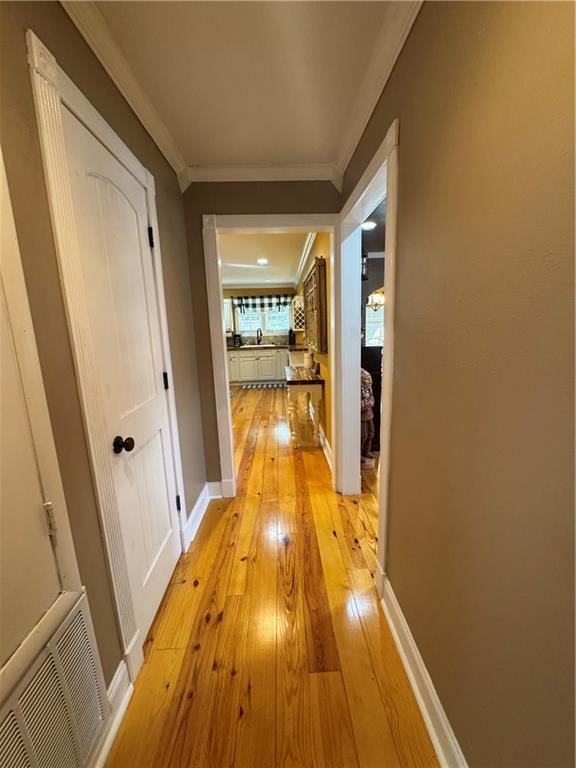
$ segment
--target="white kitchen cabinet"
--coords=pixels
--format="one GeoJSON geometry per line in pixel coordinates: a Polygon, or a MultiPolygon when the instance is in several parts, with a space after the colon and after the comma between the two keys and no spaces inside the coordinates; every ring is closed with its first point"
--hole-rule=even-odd
{"type": "Polygon", "coordinates": [[[228,365],[229,379],[232,383],[239,380],[238,359],[236,353],[229,353],[228,358],[228,365]]]}
{"type": "Polygon", "coordinates": [[[281,381],[285,379],[285,368],[289,363],[287,349],[235,349],[228,351],[229,378],[230,382],[250,382],[281,381]]]}
{"type": "Polygon", "coordinates": [[[277,377],[277,370],[276,359],[277,351],[273,350],[269,352],[256,353],[256,373],[258,381],[274,381],[277,377]]]}
{"type": "Polygon", "coordinates": [[[238,367],[238,381],[258,381],[257,372],[257,355],[244,352],[237,353],[238,367]]]}

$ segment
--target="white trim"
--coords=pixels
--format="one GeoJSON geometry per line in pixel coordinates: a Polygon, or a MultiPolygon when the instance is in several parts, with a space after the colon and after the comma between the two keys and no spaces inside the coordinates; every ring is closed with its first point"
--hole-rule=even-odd
{"type": "Polygon", "coordinates": [[[130,679],[127,665],[123,659],[119,664],[113,677],[108,687],[107,692],[112,714],[115,715],[120,708],[127,692],[133,690],[133,685],[130,679]]]}
{"type": "Polygon", "coordinates": [[[222,487],[222,483],[219,481],[209,481],[205,484],[207,485],[208,495],[210,499],[216,499],[223,498],[222,487]]]}
{"type": "Polygon", "coordinates": [[[303,247],[294,282],[294,287],[296,288],[302,276],[303,271],[316,238],[316,232],[310,232],[307,236],[303,247]]]}
{"type": "MultiPolygon", "coordinates": [[[[293,232],[334,232],[339,216],[332,214],[264,214],[260,215],[203,215],[203,238],[207,293],[212,361],[215,393],[221,480],[216,483],[209,483],[209,488],[215,487],[211,495],[228,498],[236,495],[236,477],[234,462],[231,410],[229,392],[228,351],[226,347],[223,314],[223,298],[218,240],[218,233],[222,231],[245,234],[256,233],[264,231],[272,233],[293,232]]],[[[333,375],[333,356],[331,368],[333,375]]]]}
{"type": "Polygon", "coordinates": [[[389,580],[385,576],[382,593],[382,605],[397,648],[432,741],[439,761],[442,768],[467,768],[466,760],[442,705],[431,678],[389,580]]]}
{"type": "Polygon", "coordinates": [[[387,5],[386,15],[377,40],[374,46],[369,66],[357,91],[355,102],[349,111],[350,119],[340,144],[335,165],[340,173],[344,174],[378,102],[404,44],[420,10],[423,0],[418,0],[387,5]]]}
{"type": "Polygon", "coordinates": [[[339,230],[339,248],[335,252],[333,317],[335,328],[334,361],[334,392],[333,407],[335,415],[333,442],[335,461],[335,490],[346,495],[359,495],[361,490],[360,455],[360,373],[361,351],[361,233],[359,226],[353,227],[343,223],[339,230]]]}
{"type": "Polygon", "coordinates": [[[95,754],[91,763],[91,768],[104,768],[108,757],[134,691],[134,687],[130,679],[126,663],[121,661],[107,689],[107,694],[111,709],[111,716],[106,734],[101,742],[100,746],[95,754]]]}
{"type": "Polygon", "coordinates": [[[122,536],[104,417],[99,392],[98,376],[88,315],[72,195],[69,178],[61,110],[66,107],[81,120],[145,189],[149,224],[153,226],[156,237],[153,253],[160,320],[164,368],[172,385],[167,394],[176,489],[184,501],[184,496],[167,322],[155,201],[154,179],[146,170],[61,69],[52,55],[32,31],[28,29],[27,34],[30,69],[51,216],[68,324],[100,512],[109,563],[124,654],[133,680],[143,661],[122,536]]]}
{"type": "Polygon", "coordinates": [[[162,118],[138,80],[112,34],[95,2],[74,2],[70,0],[61,0],[62,6],[151,137],[176,173],[182,192],[194,181],[259,181],[322,180],[331,181],[340,192],[344,173],[369,121],[422,4],[422,0],[418,0],[390,5],[375,44],[369,66],[360,85],[353,107],[349,110],[350,120],[342,136],[334,163],[230,166],[189,166],[162,118]]]}
{"type": "Polygon", "coordinates": [[[178,174],[178,178],[181,190],[185,191],[192,182],[250,182],[305,181],[331,181],[340,192],[342,188],[343,175],[334,164],[297,164],[271,165],[193,166],[188,166],[178,174]]]}
{"type": "Polygon", "coordinates": [[[67,0],[61,0],[61,4],[66,12],[137,116],[164,156],[178,175],[187,167],[184,159],[160,115],[139,83],[125,57],[113,38],[105,21],[95,2],[74,2],[67,0]]]}
{"type": "Polygon", "coordinates": [[[321,424],[319,428],[319,433],[320,441],[326,460],[330,470],[331,474],[333,473],[333,461],[332,450],[323,429],[321,424]]]}
{"type": "MultiPolygon", "coordinates": [[[[341,219],[347,219],[359,225],[370,215],[381,200],[376,201],[378,196],[371,195],[369,191],[377,175],[382,169],[393,149],[399,145],[399,121],[397,117],[391,124],[383,140],[365,169],[352,192],[346,201],[340,213],[341,219]]],[[[385,222],[388,224],[388,208],[385,222]]]]}
{"type": "Polygon", "coordinates": [[[181,535],[186,522],[185,517],[186,503],[181,456],[173,371],[171,356],[162,265],[161,248],[155,196],[155,186],[154,177],[146,170],[146,197],[149,227],[151,225],[154,235],[154,246],[152,250],[155,272],[161,336],[164,370],[168,373],[169,385],[166,392],[173,462],[173,468],[176,493],[180,496],[181,508],[179,515],[179,523],[181,535]]]}
{"type": "Polygon", "coordinates": [[[208,483],[205,483],[182,529],[182,548],[185,553],[194,539],[205,513],[212,498],[209,491],[208,483]]]}
{"type": "Polygon", "coordinates": [[[280,234],[288,232],[294,233],[329,232],[336,226],[338,219],[338,214],[311,214],[257,214],[221,215],[215,216],[217,230],[226,230],[226,234],[258,234],[264,230],[268,233],[272,234],[276,233],[280,234]]]}
{"type": "Polygon", "coordinates": [[[203,215],[203,244],[209,314],[209,326],[211,342],[212,360],[220,461],[221,482],[232,480],[233,487],[231,496],[235,496],[235,473],[229,379],[223,310],[223,294],[221,274],[221,264],[218,252],[216,217],[203,215]]]}
{"type": "Polygon", "coordinates": [[[368,252],[367,257],[368,255],[368,259],[381,259],[385,258],[385,251],[380,251],[376,252],[368,252]]]}
{"type": "Polygon", "coordinates": [[[398,182],[398,149],[399,123],[396,118],[389,128],[385,137],[344,206],[340,215],[340,248],[335,250],[338,260],[334,271],[337,288],[335,292],[334,317],[336,326],[334,392],[334,411],[337,417],[333,439],[335,455],[337,490],[349,494],[360,493],[359,452],[359,420],[349,404],[359,400],[360,347],[358,343],[360,324],[360,290],[359,267],[361,248],[360,225],[383,199],[387,198],[385,255],[385,335],[383,361],[381,407],[378,557],[382,574],[385,568],[393,379],[396,236],[398,182]]]}

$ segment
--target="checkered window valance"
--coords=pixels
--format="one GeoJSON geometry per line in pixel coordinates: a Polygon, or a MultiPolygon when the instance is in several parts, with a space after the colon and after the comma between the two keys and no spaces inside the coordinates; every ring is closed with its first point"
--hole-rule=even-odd
{"type": "Polygon", "coordinates": [[[293,299],[293,295],[276,295],[274,296],[261,296],[239,297],[233,297],[233,306],[241,312],[252,310],[279,309],[289,307],[293,299]]]}

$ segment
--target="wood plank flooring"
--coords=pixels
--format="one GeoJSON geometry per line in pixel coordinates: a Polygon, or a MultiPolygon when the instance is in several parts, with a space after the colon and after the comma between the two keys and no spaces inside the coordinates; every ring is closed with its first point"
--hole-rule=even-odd
{"type": "Polygon", "coordinates": [[[380,606],[371,577],[375,563],[377,514],[374,477],[366,476],[361,497],[343,497],[331,491],[329,471],[321,450],[293,450],[290,441],[284,389],[237,390],[232,400],[238,491],[236,499],[212,502],[191,549],[180,560],[145,645],[145,662],[135,685],[135,691],[108,760],[107,768],[170,768],[277,767],[336,768],[425,767],[439,765],[380,606]]]}

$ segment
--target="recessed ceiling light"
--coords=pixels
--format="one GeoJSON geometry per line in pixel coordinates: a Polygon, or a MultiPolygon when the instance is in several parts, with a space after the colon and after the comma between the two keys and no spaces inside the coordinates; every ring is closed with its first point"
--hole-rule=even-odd
{"type": "Polygon", "coordinates": [[[268,264],[268,259],[263,257],[257,259],[257,263],[262,266],[264,266],[268,264]]]}
{"type": "Polygon", "coordinates": [[[375,229],[377,225],[377,223],[373,221],[369,220],[368,220],[361,224],[361,229],[365,231],[370,231],[375,229]]]}

